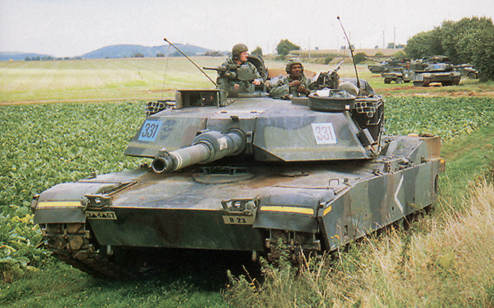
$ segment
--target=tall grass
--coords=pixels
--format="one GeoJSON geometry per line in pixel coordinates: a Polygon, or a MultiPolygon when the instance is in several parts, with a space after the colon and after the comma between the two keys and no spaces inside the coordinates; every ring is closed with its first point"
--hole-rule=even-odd
{"type": "Polygon", "coordinates": [[[232,284],[225,294],[226,298],[234,305],[240,307],[320,307],[339,306],[386,307],[423,307],[466,306],[489,307],[494,305],[494,185],[481,180],[472,192],[472,197],[464,202],[465,211],[462,215],[451,212],[439,220],[427,215],[412,225],[414,232],[401,232],[395,229],[390,229],[385,236],[367,239],[363,244],[355,244],[346,252],[324,257],[320,260],[309,259],[306,266],[299,273],[287,263],[283,267],[275,268],[266,265],[263,269],[265,280],[262,285],[254,282],[247,277],[232,278],[232,284]]]}

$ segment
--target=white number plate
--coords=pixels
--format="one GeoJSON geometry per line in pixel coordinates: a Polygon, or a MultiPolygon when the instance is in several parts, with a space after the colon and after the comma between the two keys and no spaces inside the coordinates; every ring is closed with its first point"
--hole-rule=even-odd
{"type": "Polygon", "coordinates": [[[233,224],[252,225],[254,222],[254,216],[247,216],[229,215],[223,215],[223,219],[225,224],[233,224]]]}
{"type": "Polygon", "coordinates": [[[314,136],[317,144],[336,144],[337,140],[332,123],[312,123],[312,127],[314,136]]]}

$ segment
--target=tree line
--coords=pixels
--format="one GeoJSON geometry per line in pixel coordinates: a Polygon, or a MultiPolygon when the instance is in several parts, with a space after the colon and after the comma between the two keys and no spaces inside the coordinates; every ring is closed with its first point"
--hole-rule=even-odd
{"type": "Polygon", "coordinates": [[[472,63],[479,71],[479,77],[481,81],[494,80],[494,25],[491,18],[481,17],[473,17],[469,18],[464,18],[458,21],[444,21],[440,26],[428,31],[419,33],[408,40],[405,49],[406,54],[411,58],[422,58],[437,55],[443,55],[448,56],[451,61],[456,64],[465,63],[472,63]]]}

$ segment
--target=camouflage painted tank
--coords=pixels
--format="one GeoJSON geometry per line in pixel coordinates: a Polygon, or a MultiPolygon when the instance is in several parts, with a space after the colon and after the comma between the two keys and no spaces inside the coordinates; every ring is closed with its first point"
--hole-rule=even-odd
{"type": "Polygon", "coordinates": [[[386,84],[390,84],[391,82],[400,83],[407,83],[411,81],[412,72],[406,68],[400,68],[398,69],[394,69],[391,71],[382,73],[381,75],[384,79],[384,83],[386,84]]]}
{"type": "Polygon", "coordinates": [[[387,61],[383,61],[383,62],[376,64],[369,64],[368,67],[369,71],[375,74],[379,74],[387,71],[388,69],[388,63],[387,61]]]}
{"type": "Polygon", "coordinates": [[[453,65],[446,63],[432,63],[426,66],[424,70],[417,70],[414,72],[413,83],[416,86],[428,86],[432,83],[440,83],[444,86],[457,85],[460,83],[461,77],[461,73],[454,70],[453,65]]]}
{"type": "Polygon", "coordinates": [[[59,184],[34,197],[32,205],[35,222],[41,226],[45,244],[60,259],[90,274],[116,277],[127,272],[119,261],[126,251],[142,248],[161,248],[246,251],[254,256],[263,255],[272,260],[277,258],[276,243],[283,240],[296,258],[302,251],[329,252],[433,204],[438,191],[438,176],[445,166],[439,156],[440,139],[433,136],[383,136],[384,102],[367,84],[360,91],[350,82],[341,82],[338,89],[322,88],[303,98],[288,100],[273,99],[260,92],[225,99],[218,90],[180,90],[175,100],[148,104],[148,116],[127,147],[126,155],[149,158],[150,163],[137,169],[95,176],[75,182],[59,184]]]}
{"type": "Polygon", "coordinates": [[[368,67],[369,71],[376,74],[381,74],[391,72],[395,72],[400,71],[407,68],[409,64],[409,59],[403,58],[392,58],[390,59],[377,64],[369,64],[368,67]]]}

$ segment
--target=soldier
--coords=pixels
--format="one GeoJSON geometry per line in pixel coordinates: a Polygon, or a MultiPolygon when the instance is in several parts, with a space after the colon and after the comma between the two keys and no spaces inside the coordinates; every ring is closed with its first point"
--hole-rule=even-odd
{"type": "Polygon", "coordinates": [[[262,81],[261,75],[253,64],[247,60],[249,55],[247,46],[244,44],[235,44],[232,49],[232,57],[228,58],[221,66],[219,71],[219,76],[217,80],[218,88],[228,93],[229,96],[234,96],[240,92],[251,93],[255,91],[255,86],[261,85],[262,81]]]}
{"type": "Polygon", "coordinates": [[[304,70],[303,66],[301,62],[296,60],[290,60],[287,64],[285,69],[289,76],[280,78],[279,80],[270,85],[270,95],[274,98],[279,98],[288,99],[292,96],[307,96],[310,92],[311,85],[311,81],[307,79],[303,72],[304,70]]]}

